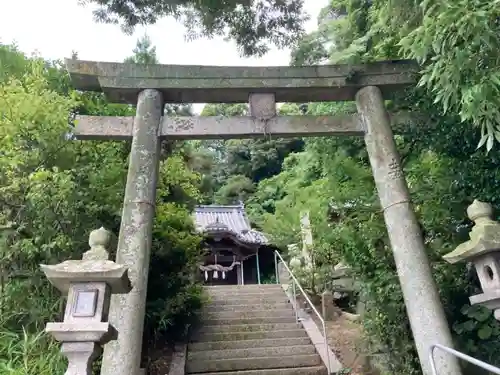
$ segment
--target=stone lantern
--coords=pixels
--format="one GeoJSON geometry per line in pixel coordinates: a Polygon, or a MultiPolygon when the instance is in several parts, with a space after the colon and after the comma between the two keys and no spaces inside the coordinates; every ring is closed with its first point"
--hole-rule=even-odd
{"type": "Polygon", "coordinates": [[[128,293],[131,289],[127,268],[109,260],[109,254],[107,250],[110,240],[110,233],[103,228],[91,232],[89,239],[90,250],[84,253],[82,260],[69,260],[56,265],[41,265],[42,270],[53,285],[68,297],[63,322],[57,323],[51,322],[46,324],[46,332],[51,334],[56,340],[62,342],[61,352],[68,358],[68,368],[65,375],[90,375],[93,361],[98,357],[102,350],[102,345],[116,338],[116,330],[107,322],[111,293],[128,293]]]}
{"type": "Polygon", "coordinates": [[[493,207],[489,204],[475,200],[467,209],[468,216],[475,224],[469,235],[470,240],[461,244],[453,251],[443,256],[446,261],[452,264],[462,261],[468,261],[472,262],[476,270],[481,286],[483,293],[472,296],[469,298],[471,305],[480,304],[493,311],[496,319],[500,321],[500,223],[493,220],[493,207]]]}

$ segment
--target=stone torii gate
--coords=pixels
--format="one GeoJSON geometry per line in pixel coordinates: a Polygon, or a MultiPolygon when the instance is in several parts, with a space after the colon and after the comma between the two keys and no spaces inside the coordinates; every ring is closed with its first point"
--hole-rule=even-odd
{"type": "MultiPolygon", "coordinates": [[[[256,137],[268,134],[278,137],[326,136],[358,135],[364,137],[390,240],[409,318],[424,374],[431,375],[429,349],[435,343],[453,347],[451,336],[426,253],[421,233],[411,203],[384,100],[396,91],[415,84],[414,75],[419,68],[411,61],[388,61],[355,66],[240,67],[142,65],[83,61],[68,59],[66,65],[76,90],[102,91],[111,102],[137,105],[136,117],[109,117],[79,116],[74,133],[77,139],[132,140],[116,262],[128,267],[133,289],[129,294],[112,296],[109,320],[118,331],[118,339],[105,346],[101,375],[139,375],[141,350],[156,187],[158,175],[160,139],[219,139],[256,137]],[[250,116],[226,118],[218,117],[164,117],[164,103],[236,103],[250,102],[250,116]],[[352,101],[356,101],[358,114],[339,116],[276,116],[276,102],[352,101]]],[[[439,375],[460,375],[460,368],[454,357],[444,354],[436,359],[439,375]]]]}

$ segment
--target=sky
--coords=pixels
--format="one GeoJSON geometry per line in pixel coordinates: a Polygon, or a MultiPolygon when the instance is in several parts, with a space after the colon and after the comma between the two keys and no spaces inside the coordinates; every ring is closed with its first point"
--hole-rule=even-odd
{"type": "MultiPolygon", "coordinates": [[[[261,58],[241,58],[234,43],[225,41],[221,38],[203,39],[187,42],[183,25],[171,18],[162,19],[154,25],[137,28],[132,36],[124,34],[118,25],[99,24],[94,21],[91,7],[78,5],[77,0],[0,0],[2,2],[0,16],[0,42],[8,44],[15,42],[22,51],[29,54],[36,53],[47,59],[60,59],[71,56],[72,51],[77,51],[79,59],[115,62],[122,62],[126,57],[131,56],[138,38],[147,33],[156,47],[157,57],[162,64],[241,66],[276,66],[289,64],[290,51],[274,49],[261,58]]],[[[315,31],[317,15],[329,0],[305,0],[305,8],[311,17],[306,26],[307,31],[315,31]]],[[[194,110],[198,113],[202,110],[203,104],[194,104],[194,110]]]]}

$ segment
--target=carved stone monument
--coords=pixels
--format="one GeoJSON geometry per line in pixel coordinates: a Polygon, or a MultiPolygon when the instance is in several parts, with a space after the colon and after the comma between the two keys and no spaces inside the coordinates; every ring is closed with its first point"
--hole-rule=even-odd
{"type": "Polygon", "coordinates": [[[497,320],[500,320],[500,223],[493,220],[493,210],[492,205],[476,200],[467,209],[468,216],[475,224],[469,235],[470,240],[459,245],[451,252],[443,256],[446,261],[452,264],[459,262],[468,261],[472,262],[476,270],[483,292],[483,293],[471,296],[470,301],[472,305],[479,304],[484,306],[494,311],[494,315],[497,320]]]}
{"type": "Polygon", "coordinates": [[[303,246],[302,249],[302,256],[305,262],[305,269],[314,269],[313,260],[313,250],[314,252],[313,243],[313,239],[311,226],[310,222],[309,211],[304,211],[300,213],[300,222],[302,241],[303,246]]]}
{"type": "Polygon", "coordinates": [[[62,342],[61,351],[68,357],[68,368],[65,375],[91,375],[92,364],[101,352],[104,344],[116,338],[117,333],[114,328],[107,320],[111,294],[118,293],[127,293],[131,290],[127,268],[109,260],[109,255],[106,248],[109,244],[110,234],[103,228],[91,232],[89,239],[90,250],[83,254],[83,260],[69,260],[56,265],[41,265],[42,270],[53,285],[68,297],[64,318],[64,322],[56,323],[51,322],[46,324],[46,332],[50,333],[56,340],[62,342]]]}

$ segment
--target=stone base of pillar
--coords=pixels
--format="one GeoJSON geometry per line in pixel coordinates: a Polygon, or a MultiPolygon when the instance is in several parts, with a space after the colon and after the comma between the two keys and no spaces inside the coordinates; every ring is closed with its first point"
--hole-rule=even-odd
{"type": "Polygon", "coordinates": [[[91,375],[92,371],[92,365],[96,358],[101,354],[102,350],[101,346],[94,342],[64,342],[61,347],[61,351],[68,359],[68,368],[64,375],[91,375]]]}

